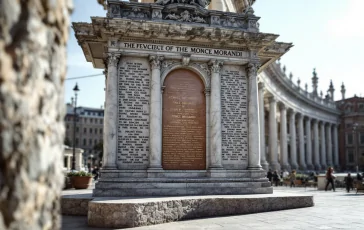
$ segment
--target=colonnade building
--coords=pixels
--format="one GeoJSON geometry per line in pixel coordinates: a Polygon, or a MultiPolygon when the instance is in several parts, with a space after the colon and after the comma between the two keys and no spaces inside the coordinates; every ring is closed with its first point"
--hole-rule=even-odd
{"type": "MultiPolygon", "coordinates": [[[[312,82],[312,92],[309,92],[307,83],[302,89],[300,80],[294,83],[292,74],[286,74],[285,67],[281,67],[281,63],[277,62],[269,65],[259,75],[259,108],[260,124],[261,164],[264,169],[280,170],[321,171],[330,166],[340,169],[339,158],[339,150],[338,135],[341,111],[337,107],[334,100],[334,88],[332,82],[330,83],[327,96],[318,92],[318,77],[316,71],[313,71],[312,82]]],[[[344,98],[345,90],[342,94],[344,98]]]]}

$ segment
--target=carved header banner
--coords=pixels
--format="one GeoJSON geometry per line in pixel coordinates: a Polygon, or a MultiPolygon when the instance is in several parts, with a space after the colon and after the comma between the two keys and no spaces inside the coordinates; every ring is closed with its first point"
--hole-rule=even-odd
{"type": "MultiPolygon", "coordinates": [[[[243,51],[231,50],[219,49],[205,48],[197,47],[179,46],[159,44],[138,43],[126,42],[120,42],[118,48],[125,49],[129,49],[154,51],[161,52],[171,52],[191,54],[214,55],[218,56],[231,57],[246,58],[248,57],[248,53],[243,51]]],[[[111,47],[115,47],[116,43],[117,42],[111,41],[111,47]]]]}

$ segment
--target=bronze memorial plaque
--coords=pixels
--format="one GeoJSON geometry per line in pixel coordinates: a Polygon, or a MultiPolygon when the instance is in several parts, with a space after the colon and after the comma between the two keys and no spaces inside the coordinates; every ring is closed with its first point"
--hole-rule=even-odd
{"type": "Polygon", "coordinates": [[[164,82],[165,89],[163,95],[163,121],[162,160],[163,168],[167,170],[202,170],[206,168],[206,108],[204,90],[204,84],[198,75],[189,70],[181,69],[172,72],[167,76],[164,82]]]}

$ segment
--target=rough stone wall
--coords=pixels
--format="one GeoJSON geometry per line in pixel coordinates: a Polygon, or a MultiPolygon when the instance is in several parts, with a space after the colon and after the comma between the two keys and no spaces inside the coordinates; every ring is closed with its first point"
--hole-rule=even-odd
{"type": "Polygon", "coordinates": [[[83,216],[87,216],[88,210],[88,203],[93,199],[92,197],[86,198],[72,197],[70,198],[66,196],[63,196],[61,200],[61,213],[64,215],[83,216]]]}
{"type": "Polygon", "coordinates": [[[64,131],[63,120],[64,114],[63,87],[66,71],[66,42],[68,38],[69,24],[69,15],[72,5],[72,0],[0,0],[0,177],[2,181],[0,191],[0,229],[60,229],[60,194],[64,178],[61,171],[64,131]]]}
{"type": "Polygon", "coordinates": [[[232,215],[237,215],[264,212],[306,207],[310,207],[314,206],[313,196],[267,196],[263,197],[235,196],[230,196],[225,198],[219,197],[193,197],[182,199],[177,198],[179,197],[160,200],[155,199],[143,202],[134,200],[129,203],[123,202],[119,203],[108,200],[103,201],[102,198],[89,202],[88,217],[88,224],[93,227],[114,228],[127,228],[171,222],[181,220],[232,215]]]}

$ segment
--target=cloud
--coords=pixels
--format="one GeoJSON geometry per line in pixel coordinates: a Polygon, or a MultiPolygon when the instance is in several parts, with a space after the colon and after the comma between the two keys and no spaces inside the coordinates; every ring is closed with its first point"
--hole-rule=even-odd
{"type": "Polygon", "coordinates": [[[331,36],[342,38],[364,38],[364,16],[363,12],[364,6],[364,0],[348,0],[348,4],[343,14],[338,14],[337,18],[328,21],[328,31],[331,36]]]}

